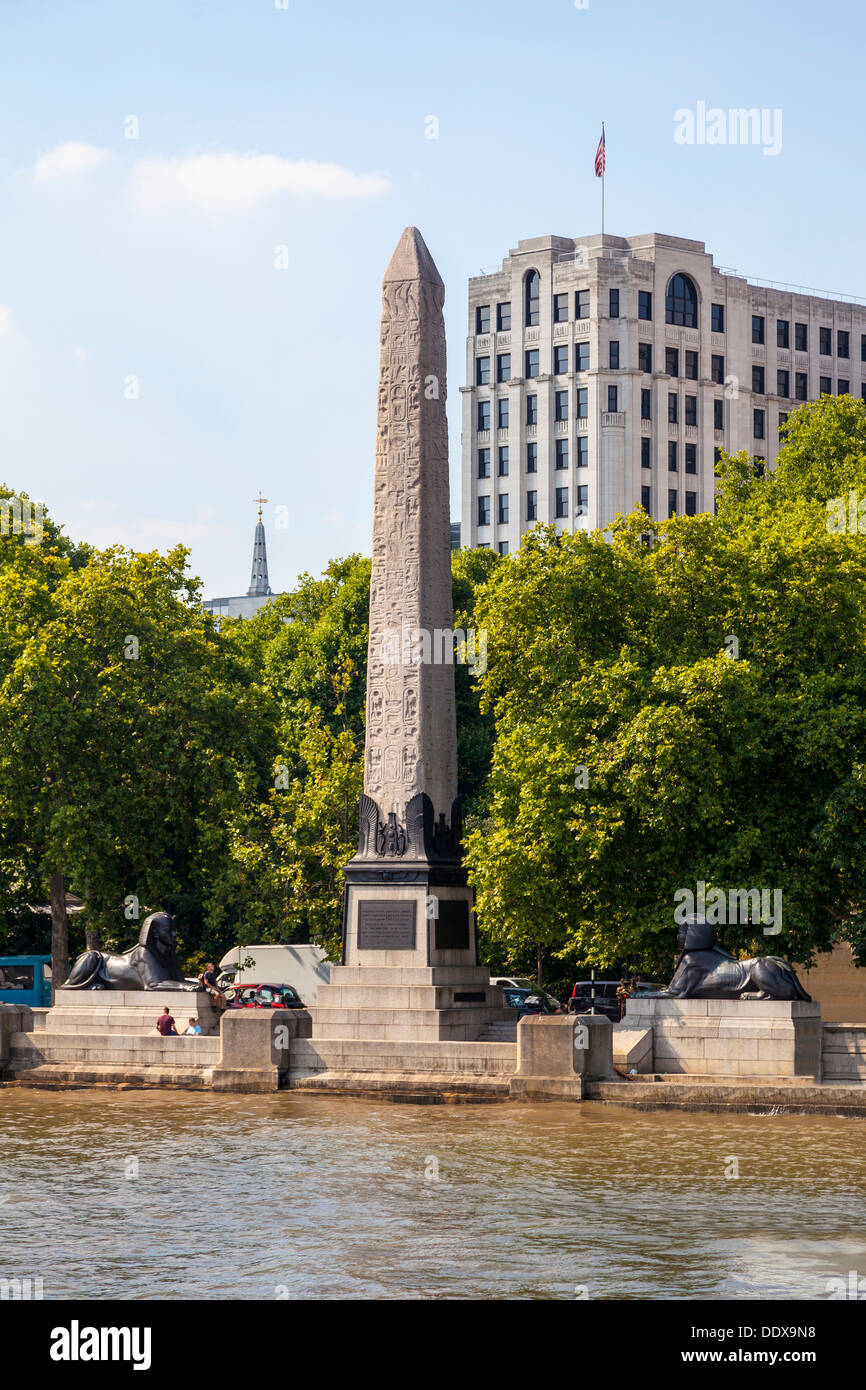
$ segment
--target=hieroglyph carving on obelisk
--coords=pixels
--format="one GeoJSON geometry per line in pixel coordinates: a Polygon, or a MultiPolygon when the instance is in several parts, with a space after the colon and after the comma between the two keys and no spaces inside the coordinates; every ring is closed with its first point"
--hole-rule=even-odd
{"type": "Polygon", "coordinates": [[[414,227],[405,229],[384,277],[383,294],[367,682],[365,794],[377,804],[382,823],[392,815],[403,825],[407,803],[418,793],[427,793],[436,816],[450,817],[457,784],[450,550],[448,447],[446,411],[446,351],[443,309],[445,288],[421,235],[414,227]]]}

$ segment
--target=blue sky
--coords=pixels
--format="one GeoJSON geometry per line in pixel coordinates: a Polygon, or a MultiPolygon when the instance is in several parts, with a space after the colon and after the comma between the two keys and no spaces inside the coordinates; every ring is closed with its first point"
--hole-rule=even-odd
{"type": "Polygon", "coordinates": [[[602,119],[607,127],[606,231],[619,234],[658,231],[703,239],[720,264],[753,276],[863,296],[862,60],[866,11],[851,1],[705,5],[680,1],[592,0],[581,10],[570,0],[373,0],[368,1],[276,0],[0,0],[0,479],[41,499],[75,537],[148,549],[184,541],[208,595],[243,593],[249,581],[255,493],[264,489],[272,586],[280,590],[339,554],[369,550],[381,275],[405,224],[419,225],[446,282],[453,517],[459,515],[459,423],[468,276],[497,263],[520,238],[546,234],[582,235],[599,230],[599,189],[592,164],[602,119]],[[675,111],[711,106],[782,109],[783,141],[776,157],[753,146],[679,146],[673,139],[675,111]],[[274,527],[274,506],[288,507],[288,526],[274,527]],[[429,115],[439,119],[438,140],[425,138],[429,115]]]}

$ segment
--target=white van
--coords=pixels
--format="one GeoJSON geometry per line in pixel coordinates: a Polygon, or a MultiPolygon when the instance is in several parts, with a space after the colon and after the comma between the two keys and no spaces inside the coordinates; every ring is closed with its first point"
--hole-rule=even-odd
{"type": "Polygon", "coordinates": [[[322,949],[312,944],[295,945],[264,944],[235,947],[219,961],[219,982],[222,987],[245,982],[267,984],[285,984],[293,986],[306,1006],[315,1005],[319,985],[330,983],[330,966],[322,949]]]}

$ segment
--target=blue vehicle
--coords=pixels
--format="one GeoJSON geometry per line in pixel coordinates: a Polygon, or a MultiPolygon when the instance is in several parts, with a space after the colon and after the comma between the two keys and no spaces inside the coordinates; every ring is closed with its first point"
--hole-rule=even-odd
{"type": "Polygon", "coordinates": [[[0,1003],[15,1003],[35,1007],[48,1007],[52,1004],[51,959],[50,955],[22,955],[16,956],[0,957],[0,1003]]]}

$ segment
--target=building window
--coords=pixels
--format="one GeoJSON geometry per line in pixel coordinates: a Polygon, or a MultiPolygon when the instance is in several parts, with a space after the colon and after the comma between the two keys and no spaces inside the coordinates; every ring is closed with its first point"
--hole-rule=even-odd
{"type": "Polygon", "coordinates": [[[528,472],[532,473],[537,472],[537,442],[529,442],[527,445],[526,468],[528,472]]]}
{"type": "Polygon", "coordinates": [[[526,398],[526,425],[537,425],[537,394],[529,394],[526,398]]]}
{"type": "Polygon", "coordinates": [[[498,551],[501,556],[505,556],[508,555],[509,549],[509,542],[506,540],[498,542],[498,551]]]}
{"type": "Polygon", "coordinates": [[[676,393],[668,393],[668,423],[677,423],[678,419],[678,397],[676,393]]]}
{"type": "Polygon", "coordinates": [[[866,382],[861,384],[861,399],[866,403],[866,382]]]}
{"type": "Polygon", "coordinates": [[[540,277],[537,271],[532,270],[525,276],[524,287],[525,326],[538,326],[540,319],[539,314],[540,292],[540,277]]]}
{"type": "Polygon", "coordinates": [[[509,520],[509,499],[508,494],[500,494],[498,498],[498,520],[500,524],[506,524],[509,520]]]}
{"type": "Polygon", "coordinates": [[[723,333],[725,330],[724,326],[725,320],[725,312],[723,304],[713,303],[711,306],[711,331],[717,333],[723,333]]]}
{"type": "Polygon", "coordinates": [[[578,485],[576,491],[576,503],[575,516],[584,516],[588,514],[588,485],[578,485]]]}
{"type": "Polygon", "coordinates": [[[588,440],[585,434],[577,437],[577,453],[576,466],[579,468],[584,468],[588,466],[588,440]]]}
{"type": "Polygon", "coordinates": [[[821,376],[819,379],[819,395],[832,395],[832,378],[828,376],[821,376]]]}
{"type": "Polygon", "coordinates": [[[698,351],[686,350],[685,355],[685,375],[687,379],[698,381],[698,351]]]}
{"type": "Polygon", "coordinates": [[[763,456],[755,455],[753,458],[753,471],[756,478],[763,478],[765,471],[765,460],[763,456]]]}
{"type": "Polygon", "coordinates": [[[763,316],[752,315],[752,340],[753,344],[764,344],[765,340],[765,320],[763,316]]]}
{"type": "Polygon", "coordinates": [[[713,405],[714,409],[714,429],[720,430],[724,430],[724,403],[722,399],[714,399],[713,405]]]}
{"type": "Polygon", "coordinates": [[[692,328],[697,327],[698,317],[698,301],[696,289],[690,278],[682,274],[675,274],[669,282],[666,295],[666,323],[692,328]]]}
{"type": "Polygon", "coordinates": [[[609,316],[613,318],[619,317],[619,288],[611,288],[609,292],[609,316]]]}
{"type": "Polygon", "coordinates": [[[849,348],[850,338],[849,331],[837,331],[837,356],[845,359],[849,358],[850,353],[849,348]]]}
{"type": "Polygon", "coordinates": [[[497,424],[499,429],[507,429],[509,425],[509,401],[507,397],[502,397],[497,400],[497,424]]]}
{"type": "Polygon", "coordinates": [[[651,420],[651,390],[647,389],[641,389],[641,419],[651,420]]]}
{"type": "Polygon", "coordinates": [[[497,355],[497,382],[507,382],[511,376],[511,353],[504,353],[497,355]]]}
{"type": "Polygon", "coordinates": [[[861,334],[861,361],[866,363],[866,334],[861,334]]]}
{"type": "Polygon", "coordinates": [[[652,344],[648,342],[639,342],[638,347],[638,351],[639,371],[647,373],[652,373],[652,344]]]}
{"type": "Polygon", "coordinates": [[[569,394],[567,390],[556,390],[554,399],[555,411],[554,417],[556,421],[562,422],[568,420],[568,410],[569,394]]]}
{"type": "Polygon", "coordinates": [[[714,449],[714,455],[713,459],[714,465],[714,471],[717,477],[718,476],[717,467],[721,460],[722,450],[720,447],[716,446],[714,449]]]}
{"type": "Polygon", "coordinates": [[[511,327],[511,302],[502,302],[497,307],[497,331],[510,331],[511,327]]]}
{"type": "Polygon", "coordinates": [[[609,368],[612,370],[618,370],[620,366],[619,340],[611,340],[609,344],[609,368]]]}
{"type": "Polygon", "coordinates": [[[525,376],[528,380],[539,376],[539,349],[528,349],[525,353],[525,376]]]}
{"type": "Polygon", "coordinates": [[[608,413],[617,413],[618,409],[618,387],[615,385],[609,385],[607,389],[607,409],[608,413]]]}
{"type": "Polygon", "coordinates": [[[819,327],[819,353],[823,356],[828,356],[832,354],[832,330],[828,327],[819,327]]]}
{"type": "Polygon", "coordinates": [[[784,412],[780,412],[778,418],[778,422],[779,430],[787,422],[788,418],[788,413],[784,412]]]}
{"type": "Polygon", "coordinates": [[[839,378],[837,382],[837,395],[841,396],[850,394],[850,384],[849,380],[839,378]]]}
{"type": "Polygon", "coordinates": [[[555,375],[560,375],[567,374],[568,370],[568,358],[569,354],[567,345],[554,346],[553,353],[553,371],[555,375]]]}
{"type": "Polygon", "coordinates": [[[696,492],[692,491],[686,491],[685,496],[685,512],[686,516],[696,516],[696,492]]]}
{"type": "Polygon", "coordinates": [[[787,350],[790,346],[790,325],[789,321],[779,319],[777,322],[777,347],[787,350]]]}
{"type": "Polygon", "coordinates": [[[498,450],[498,476],[508,476],[509,472],[509,446],[500,446],[498,450]]]}
{"type": "Polygon", "coordinates": [[[578,388],[577,393],[577,418],[588,418],[588,388],[578,388]]]}
{"type": "Polygon", "coordinates": [[[490,477],[490,458],[491,452],[489,448],[482,448],[477,451],[478,472],[477,475],[480,478],[486,478],[490,477]]]}
{"type": "Polygon", "coordinates": [[[478,526],[488,526],[490,523],[490,502],[491,500],[489,496],[479,496],[477,500],[478,504],[478,526]]]}
{"type": "Polygon", "coordinates": [[[765,436],[765,412],[761,409],[755,409],[753,412],[753,436],[758,439],[763,439],[765,436]]]}
{"type": "Polygon", "coordinates": [[[557,519],[568,517],[568,487],[562,487],[555,490],[555,515],[557,519]]]}
{"type": "Polygon", "coordinates": [[[677,512],[677,489],[668,489],[668,514],[669,518],[675,516],[677,512]]]}
{"type": "Polygon", "coordinates": [[[564,293],[558,293],[553,296],[553,323],[567,322],[568,318],[568,292],[564,293]]]}
{"type": "Polygon", "coordinates": [[[589,318],[590,308],[590,292],[588,288],[576,291],[575,296],[575,315],[576,319],[585,319],[589,318]]]}
{"type": "Polygon", "coordinates": [[[476,358],[476,385],[486,385],[490,383],[490,356],[483,356],[476,358]]]}
{"type": "Polygon", "coordinates": [[[752,365],[752,393],[761,395],[765,394],[765,371],[763,366],[752,365]]]}
{"type": "Polygon", "coordinates": [[[648,515],[651,515],[651,487],[647,485],[641,485],[641,505],[648,515]]]}
{"type": "Polygon", "coordinates": [[[670,347],[666,347],[665,352],[665,370],[668,375],[675,377],[679,377],[679,353],[678,349],[670,347]]]}
{"type": "Polygon", "coordinates": [[[558,470],[567,469],[569,462],[569,455],[568,440],[563,438],[557,438],[555,441],[555,468],[558,470]]]}
{"type": "Polygon", "coordinates": [[[537,491],[527,491],[527,521],[537,521],[537,491]]]}
{"type": "Polygon", "coordinates": [[[638,316],[640,320],[652,321],[652,293],[647,291],[638,291],[638,316]]]}
{"type": "Polygon", "coordinates": [[[651,440],[650,436],[643,436],[641,439],[641,467],[647,469],[651,469],[651,440]]]}
{"type": "Polygon", "coordinates": [[[684,400],[685,408],[685,422],[686,426],[697,426],[697,396],[687,395],[684,400]]]}
{"type": "Polygon", "coordinates": [[[724,384],[725,374],[725,359],[723,355],[717,355],[713,354],[711,358],[711,380],[717,384],[724,384]]]}
{"type": "Polygon", "coordinates": [[[795,350],[805,352],[808,350],[808,326],[804,323],[795,323],[795,333],[794,338],[795,346],[795,350]]]}
{"type": "Polygon", "coordinates": [[[695,443],[685,443],[685,452],[684,465],[686,473],[696,474],[697,470],[697,447],[695,443]]]}
{"type": "Polygon", "coordinates": [[[580,372],[589,370],[590,360],[590,347],[588,342],[575,343],[575,371],[580,372]]]}
{"type": "Polygon", "coordinates": [[[677,471],[678,467],[678,448],[677,441],[668,441],[668,471],[677,471]]]}
{"type": "Polygon", "coordinates": [[[490,305],[476,307],[476,326],[475,330],[478,335],[490,333],[491,321],[490,305]]]}
{"type": "Polygon", "coordinates": [[[477,427],[478,431],[486,431],[490,429],[491,421],[491,404],[489,400],[479,400],[477,404],[477,427]]]}
{"type": "Polygon", "coordinates": [[[777,373],[777,395],[787,399],[790,395],[790,373],[786,370],[779,370],[777,373]]]}
{"type": "Polygon", "coordinates": [[[808,379],[806,373],[795,373],[795,398],[804,401],[808,399],[808,379]]]}

